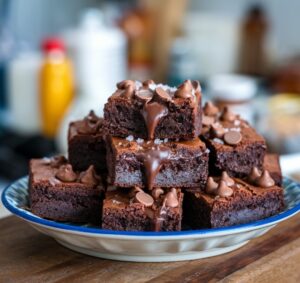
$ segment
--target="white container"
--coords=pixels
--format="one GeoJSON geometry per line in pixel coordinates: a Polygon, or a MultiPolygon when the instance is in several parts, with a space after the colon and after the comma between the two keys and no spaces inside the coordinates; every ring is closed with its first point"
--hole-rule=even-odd
{"type": "Polygon", "coordinates": [[[8,100],[11,122],[11,126],[20,133],[25,134],[32,134],[40,132],[40,120],[39,97],[39,72],[42,61],[42,56],[38,53],[34,53],[26,52],[22,53],[11,61],[10,61],[8,69],[8,100]]]}

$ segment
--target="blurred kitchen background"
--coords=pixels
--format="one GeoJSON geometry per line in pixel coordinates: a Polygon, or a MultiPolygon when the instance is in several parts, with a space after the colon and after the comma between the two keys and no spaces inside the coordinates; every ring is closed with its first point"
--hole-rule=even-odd
{"type": "Polygon", "coordinates": [[[66,136],[68,122],[86,115],[91,108],[101,115],[104,103],[114,90],[116,82],[127,78],[139,80],[153,78],[157,81],[175,85],[188,78],[201,80],[205,100],[212,99],[220,105],[228,105],[245,117],[266,137],[271,150],[283,155],[282,164],[286,174],[300,171],[300,41],[299,33],[300,19],[300,2],[296,0],[283,1],[279,0],[254,1],[250,0],[163,0],[129,0],[125,1],[83,0],[0,0],[0,190],[10,181],[27,174],[28,158],[49,156],[57,152],[66,152],[66,136]]]}

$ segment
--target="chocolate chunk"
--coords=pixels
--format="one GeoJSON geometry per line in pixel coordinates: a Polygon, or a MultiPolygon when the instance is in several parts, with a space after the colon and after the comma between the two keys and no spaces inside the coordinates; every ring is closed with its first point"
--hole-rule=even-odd
{"type": "Polygon", "coordinates": [[[218,187],[218,185],[214,180],[212,177],[208,177],[207,183],[206,186],[206,193],[211,194],[215,194],[218,187]]]}
{"type": "Polygon", "coordinates": [[[151,90],[147,89],[140,89],[136,91],[135,92],[135,96],[141,100],[141,101],[145,101],[146,102],[151,100],[153,96],[153,92],[151,90]]]}
{"type": "Polygon", "coordinates": [[[148,133],[148,138],[150,139],[154,139],[155,130],[160,120],[168,114],[168,110],[164,105],[160,104],[157,102],[151,102],[145,104],[142,110],[142,115],[144,118],[147,127],[148,133]]]}
{"type": "Polygon", "coordinates": [[[224,108],[220,117],[221,120],[226,121],[232,122],[237,118],[236,114],[234,114],[227,106],[225,107],[224,108]]]}
{"type": "Polygon", "coordinates": [[[259,187],[266,188],[274,186],[275,184],[274,180],[272,178],[267,170],[264,170],[261,176],[256,179],[256,183],[259,187]]]}
{"type": "Polygon", "coordinates": [[[95,186],[96,185],[99,183],[100,179],[101,178],[97,175],[93,165],[90,165],[88,169],[80,174],[80,179],[79,181],[84,184],[91,185],[95,186]]]}
{"type": "Polygon", "coordinates": [[[89,115],[86,116],[81,123],[77,125],[77,132],[80,134],[95,134],[98,132],[99,132],[101,125],[101,119],[97,116],[95,115],[94,111],[90,111],[89,115]]]}
{"type": "Polygon", "coordinates": [[[224,136],[225,132],[225,131],[222,125],[215,123],[216,124],[212,124],[210,130],[210,136],[213,138],[222,138],[224,136]]]}
{"type": "Polygon", "coordinates": [[[159,188],[154,188],[151,192],[151,193],[154,198],[154,199],[158,199],[160,196],[160,195],[164,194],[164,193],[163,189],[159,188]]]}
{"type": "Polygon", "coordinates": [[[55,176],[55,177],[61,181],[66,182],[72,182],[76,181],[77,178],[77,174],[73,171],[72,166],[69,164],[65,165],[62,165],[59,169],[55,176]]]}
{"type": "Polygon", "coordinates": [[[138,192],[135,196],[136,201],[137,201],[147,207],[149,207],[153,205],[154,201],[154,200],[151,195],[148,194],[143,192],[138,192]]]}
{"type": "Polygon", "coordinates": [[[150,80],[145,80],[142,84],[144,88],[150,88],[148,87],[152,84],[156,84],[155,83],[153,80],[149,79],[150,80]]]}
{"type": "Polygon", "coordinates": [[[170,101],[171,99],[170,95],[163,89],[163,88],[159,87],[155,89],[155,94],[161,98],[162,100],[166,101],[170,101]]]}
{"type": "Polygon", "coordinates": [[[135,89],[136,85],[135,81],[131,80],[124,80],[118,83],[117,84],[117,88],[120,89],[124,90],[128,88],[129,87],[133,87],[131,88],[135,89]]]}
{"type": "Polygon", "coordinates": [[[219,183],[217,190],[217,195],[221,197],[228,197],[232,195],[233,193],[233,189],[228,186],[227,186],[226,182],[221,180],[219,183]]]}
{"type": "Polygon", "coordinates": [[[205,103],[203,110],[205,115],[208,116],[216,116],[219,112],[219,108],[212,103],[212,102],[209,101],[205,103]]]}
{"type": "Polygon", "coordinates": [[[223,171],[221,176],[221,180],[224,181],[225,181],[226,185],[228,186],[232,186],[236,183],[235,182],[232,178],[230,178],[226,171],[223,171]]]}
{"type": "Polygon", "coordinates": [[[131,198],[135,197],[135,195],[139,192],[143,192],[143,191],[140,187],[136,186],[135,187],[131,189],[129,193],[129,197],[131,198]]]}
{"type": "Polygon", "coordinates": [[[178,206],[179,204],[179,202],[177,196],[176,189],[174,193],[174,190],[172,190],[166,194],[165,199],[165,204],[167,207],[171,207],[174,208],[178,206]]]}
{"type": "Polygon", "coordinates": [[[215,118],[210,116],[203,115],[202,118],[202,124],[205,126],[210,126],[215,122],[215,118]]]}
{"type": "Polygon", "coordinates": [[[67,159],[63,156],[62,155],[60,156],[56,156],[51,158],[49,163],[52,168],[58,168],[62,165],[66,163],[67,163],[67,159]]]}
{"type": "Polygon", "coordinates": [[[252,167],[251,171],[248,177],[247,176],[247,180],[252,184],[255,184],[257,179],[261,176],[261,172],[259,171],[257,167],[252,167]]]}
{"type": "Polygon", "coordinates": [[[236,131],[227,131],[229,132],[225,133],[223,138],[226,144],[231,145],[236,145],[241,142],[242,138],[242,136],[240,132],[236,131]]]}
{"type": "Polygon", "coordinates": [[[185,98],[183,99],[189,98],[193,98],[195,97],[194,92],[194,90],[192,82],[190,80],[186,80],[180,85],[174,95],[178,98],[185,98]]]}
{"type": "Polygon", "coordinates": [[[87,116],[84,118],[86,119],[91,123],[95,124],[96,123],[98,122],[100,118],[97,116],[93,110],[91,110],[87,116]]]}

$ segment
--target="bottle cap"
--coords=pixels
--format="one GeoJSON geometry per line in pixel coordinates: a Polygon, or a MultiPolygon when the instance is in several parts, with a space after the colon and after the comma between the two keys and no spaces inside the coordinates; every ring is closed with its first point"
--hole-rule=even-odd
{"type": "Polygon", "coordinates": [[[46,38],[42,43],[42,49],[44,52],[48,52],[53,51],[55,50],[64,52],[65,51],[65,47],[64,43],[60,38],[54,37],[49,37],[51,38],[46,38]]]}

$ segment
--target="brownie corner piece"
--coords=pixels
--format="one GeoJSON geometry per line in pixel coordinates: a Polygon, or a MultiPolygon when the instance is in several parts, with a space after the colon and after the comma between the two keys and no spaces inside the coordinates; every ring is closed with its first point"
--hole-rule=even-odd
{"type": "Polygon", "coordinates": [[[133,137],[130,139],[123,139],[114,137],[110,137],[107,149],[108,175],[112,184],[121,187],[130,187],[137,186],[150,189],[153,187],[180,187],[184,188],[195,187],[204,188],[208,173],[208,151],[204,143],[198,138],[188,141],[175,142],[166,140],[161,140],[147,141],[139,139],[135,140],[133,137]]]}
{"type": "Polygon", "coordinates": [[[98,173],[104,173],[107,171],[106,164],[106,157],[105,136],[103,128],[103,119],[95,115],[92,110],[84,119],[75,121],[69,124],[68,139],[68,157],[69,161],[72,165],[74,170],[82,171],[87,169],[90,165],[94,165],[98,173]]]}
{"type": "Polygon", "coordinates": [[[201,91],[200,84],[196,81],[187,80],[177,88],[170,87],[166,85],[156,84],[152,81],[138,82],[128,80],[117,84],[118,88],[114,94],[109,98],[104,108],[104,126],[108,133],[114,136],[125,138],[132,135],[137,138],[150,139],[162,139],[166,138],[173,139],[183,139],[187,140],[200,136],[202,124],[201,91]]]}
{"type": "Polygon", "coordinates": [[[180,231],[181,229],[183,195],[179,189],[168,189],[156,188],[147,193],[139,188],[115,188],[107,191],[103,202],[102,225],[102,229],[125,231],[180,231]]]}
{"type": "Polygon", "coordinates": [[[54,158],[32,159],[30,162],[29,187],[29,201],[31,212],[43,218],[64,222],[87,222],[99,225],[101,220],[102,202],[104,194],[104,188],[101,179],[96,173],[92,165],[86,171],[78,172],[74,172],[71,166],[64,157],[56,157],[54,158]]]}

